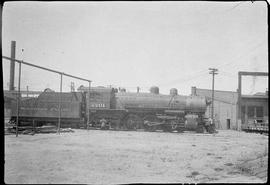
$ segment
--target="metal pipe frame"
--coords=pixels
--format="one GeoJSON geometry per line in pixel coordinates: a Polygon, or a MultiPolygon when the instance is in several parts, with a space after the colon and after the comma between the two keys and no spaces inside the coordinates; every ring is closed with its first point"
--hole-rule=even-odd
{"type": "Polygon", "coordinates": [[[18,137],[18,133],[19,119],[20,105],[20,88],[21,74],[21,63],[19,63],[19,73],[18,86],[17,101],[17,112],[16,127],[16,137],[18,137]]]}
{"type": "MultiPolygon", "coordinates": [[[[19,112],[20,94],[20,90],[21,72],[21,64],[23,64],[27,65],[41,69],[55,73],[56,73],[60,74],[61,78],[60,82],[60,86],[59,103],[59,112],[58,123],[58,127],[57,131],[59,135],[60,132],[61,122],[61,114],[62,92],[62,81],[63,75],[66,76],[84,81],[90,82],[89,83],[89,90],[88,94],[89,98],[89,107],[90,105],[90,90],[91,80],[89,80],[72,75],[62,72],[54,70],[40,66],[29,63],[22,60],[19,60],[4,56],[2,56],[2,58],[15,62],[19,63],[19,78],[18,85],[17,104],[17,111],[16,130],[16,138],[18,135],[18,128],[19,116],[19,112]]],[[[88,130],[88,124],[90,121],[90,113],[88,113],[88,117],[87,128],[88,130]]]]}
{"type": "Polygon", "coordinates": [[[77,79],[89,82],[91,82],[91,80],[89,80],[75,76],[68,74],[58,71],[47,68],[41,66],[35,65],[27,62],[23,62],[25,61],[9,58],[11,57],[2,56],[2,58],[9,60],[13,60],[13,61],[27,65],[38,68],[52,72],[57,73],[61,75],[61,74],[65,76],[71,77],[77,79]]]}
{"type": "Polygon", "coordinates": [[[62,84],[63,74],[60,74],[60,87],[59,102],[59,110],[58,125],[58,131],[57,129],[58,134],[60,134],[61,120],[61,111],[62,97],[62,84]]]}

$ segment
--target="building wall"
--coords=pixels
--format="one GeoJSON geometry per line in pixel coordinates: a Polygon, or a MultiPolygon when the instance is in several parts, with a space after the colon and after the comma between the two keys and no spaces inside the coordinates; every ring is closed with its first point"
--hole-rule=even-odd
{"type": "Polygon", "coordinates": [[[258,98],[254,97],[254,98],[249,97],[249,98],[242,97],[242,102],[241,100],[242,108],[246,109],[241,111],[242,112],[241,116],[242,120],[242,124],[246,124],[251,123],[255,120],[254,119],[260,119],[262,118],[264,123],[267,122],[268,124],[268,96],[264,96],[264,98],[258,98]],[[257,114],[257,118],[254,117],[254,118],[248,116],[248,108],[251,107],[261,107],[263,108],[262,117],[259,117],[257,114]]]}
{"type": "MultiPolygon", "coordinates": [[[[216,122],[216,127],[219,129],[229,129],[227,124],[227,120],[229,120],[230,124],[230,129],[235,129],[237,128],[236,121],[237,101],[237,92],[229,91],[217,91],[217,89],[214,93],[214,115],[216,122]]],[[[196,94],[201,96],[205,96],[207,98],[211,100],[212,94],[212,90],[206,89],[202,89],[196,88],[196,94]]],[[[211,118],[211,105],[207,108],[206,115],[211,118]]]]}
{"type": "MultiPolygon", "coordinates": [[[[214,101],[214,115],[216,122],[216,127],[219,129],[236,129],[236,116],[237,106],[233,104],[229,104],[218,101],[214,101]],[[227,123],[227,122],[229,121],[229,127],[227,123]]],[[[208,115],[208,117],[211,117],[211,107],[210,105],[207,109],[206,115],[208,115]]]]}

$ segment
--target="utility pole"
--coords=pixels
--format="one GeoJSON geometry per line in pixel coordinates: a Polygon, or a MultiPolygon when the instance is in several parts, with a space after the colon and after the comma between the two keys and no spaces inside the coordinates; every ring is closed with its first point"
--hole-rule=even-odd
{"type": "Polygon", "coordinates": [[[29,91],[28,86],[26,86],[27,90],[27,96],[28,98],[28,93],[29,91]]]}
{"type": "Polygon", "coordinates": [[[218,69],[214,68],[209,68],[210,71],[209,74],[212,74],[212,101],[211,114],[211,118],[214,123],[214,76],[219,73],[217,73],[218,69]]]}

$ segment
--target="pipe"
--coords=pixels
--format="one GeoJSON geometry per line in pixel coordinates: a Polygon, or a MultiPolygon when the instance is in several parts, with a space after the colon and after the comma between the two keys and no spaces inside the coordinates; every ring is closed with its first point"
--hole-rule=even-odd
{"type": "Polygon", "coordinates": [[[10,77],[9,90],[12,91],[14,90],[14,86],[15,70],[15,61],[16,45],[16,41],[11,41],[11,58],[10,62],[11,60],[10,65],[10,77]]]}
{"type": "MultiPolygon", "coordinates": [[[[21,63],[27,65],[34,67],[35,67],[45,70],[52,72],[57,73],[61,75],[61,74],[67,76],[81,80],[91,82],[91,80],[89,80],[82,78],[78,77],[68,74],[54,70],[40,66],[25,62],[20,60],[14,59],[15,62],[21,63]]],[[[2,58],[10,60],[13,60],[12,58],[4,56],[2,56],[2,58]]]]}
{"type": "Polygon", "coordinates": [[[20,104],[20,88],[21,74],[21,63],[19,63],[19,76],[18,85],[17,100],[17,112],[16,127],[16,137],[18,137],[18,132],[19,118],[20,104]]]}
{"type": "Polygon", "coordinates": [[[60,77],[61,77],[60,80],[60,86],[59,101],[59,110],[58,125],[58,134],[60,134],[60,130],[61,120],[61,110],[62,96],[62,79],[63,75],[61,72],[60,77]]]}

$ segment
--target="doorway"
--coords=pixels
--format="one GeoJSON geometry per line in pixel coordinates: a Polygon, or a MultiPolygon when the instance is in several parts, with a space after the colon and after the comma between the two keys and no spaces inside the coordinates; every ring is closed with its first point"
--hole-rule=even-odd
{"type": "Polygon", "coordinates": [[[227,129],[230,129],[230,119],[227,119],[227,129]]]}

